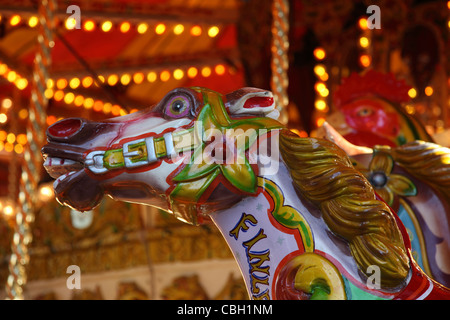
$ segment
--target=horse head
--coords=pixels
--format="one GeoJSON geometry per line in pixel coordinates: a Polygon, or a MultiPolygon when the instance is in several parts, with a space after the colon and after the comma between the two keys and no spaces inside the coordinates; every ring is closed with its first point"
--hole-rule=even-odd
{"type": "Polygon", "coordinates": [[[252,131],[248,139],[253,140],[258,136],[258,128],[268,130],[282,126],[274,119],[278,115],[271,92],[253,88],[244,88],[225,95],[203,88],[179,88],[170,92],[156,105],[146,110],[128,115],[98,122],[77,118],[64,119],[50,126],[47,131],[48,143],[42,150],[45,160],[44,167],[55,180],[54,187],[57,200],[61,203],[84,212],[95,207],[106,193],[114,199],[149,204],[173,212],[182,220],[195,224],[200,222],[208,213],[233,204],[245,193],[254,193],[256,189],[254,168],[247,160],[251,140],[238,145],[233,137],[240,130],[252,131]],[[241,157],[235,161],[224,161],[223,156],[241,157]]]}

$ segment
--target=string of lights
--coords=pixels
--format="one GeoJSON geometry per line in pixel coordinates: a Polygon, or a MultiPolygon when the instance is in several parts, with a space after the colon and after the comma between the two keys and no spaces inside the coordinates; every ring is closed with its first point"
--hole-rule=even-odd
{"type": "MultiPolygon", "coordinates": [[[[104,32],[110,32],[114,30],[118,30],[122,33],[126,33],[135,31],[140,34],[144,34],[153,30],[156,34],[161,35],[170,31],[174,34],[179,35],[189,32],[191,36],[197,37],[206,34],[212,38],[216,37],[220,32],[220,26],[214,25],[199,24],[165,23],[161,22],[150,24],[147,22],[142,22],[134,23],[127,21],[119,21],[105,20],[99,21],[92,19],[85,19],[81,25],[81,29],[87,32],[91,32],[95,30],[100,30],[104,32]]],[[[38,17],[33,15],[31,16],[23,16],[16,14],[8,16],[0,16],[0,21],[4,19],[9,27],[16,27],[25,26],[31,28],[36,28],[38,25],[38,17]]],[[[69,17],[68,19],[58,21],[57,25],[66,29],[71,30],[75,29],[77,24],[74,18],[69,17]]]]}
{"type": "Polygon", "coordinates": [[[368,26],[367,18],[361,17],[358,21],[358,26],[361,32],[361,35],[358,40],[358,44],[360,48],[361,52],[359,56],[359,64],[364,68],[369,68],[372,64],[372,48],[371,44],[372,40],[372,30],[369,29],[368,26]]]}
{"type": "MultiPolygon", "coordinates": [[[[86,89],[96,85],[93,78],[89,76],[82,78],[75,77],[70,79],[62,78],[56,79],[48,79],[45,95],[48,99],[53,99],[58,102],[63,102],[69,105],[73,105],[76,107],[82,107],[107,114],[111,114],[117,116],[127,114],[127,111],[117,105],[70,91],[70,89],[75,90],[82,87],[86,89]]],[[[145,81],[152,83],[158,81],[165,82],[169,80],[173,77],[176,80],[181,80],[186,77],[192,79],[200,76],[205,78],[209,77],[213,74],[220,76],[232,71],[228,67],[222,64],[218,64],[213,66],[204,66],[200,68],[192,66],[187,68],[176,68],[172,70],[149,71],[148,73],[138,72],[134,73],[112,74],[106,76],[100,75],[99,79],[102,83],[106,83],[111,86],[119,85],[127,86],[131,84],[140,84],[145,81]]],[[[137,111],[136,109],[130,111],[137,111]]]]}
{"type": "MultiPolygon", "coordinates": [[[[58,102],[62,101],[69,105],[73,105],[77,107],[83,106],[87,109],[92,109],[98,112],[102,111],[106,114],[111,114],[115,116],[126,114],[126,111],[118,105],[112,105],[111,103],[91,98],[85,95],[78,94],[73,91],[64,91],[68,89],[75,90],[79,88],[83,88],[87,89],[98,85],[90,75],[82,78],[77,77],[56,79],[50,78],[47,82],[47,88],[44,93],[47,99],[53,99],[58,102]]],[[[152,83],[157,81],[166,82],[172,78],[176,80],[181,80],[186,77],[192,79],[201,76],[206,78],[214,74],[220,76],[232,71],[226,65],[222,64],[215,64],[217,65],[199,67],[193,66],[185,68],[175,68],[172,70],[166,69],[158,71],[141,72],[104,75],[100,75],[99,79],[102,83],[106,83],[111,86],[120,85],[127,86],[131,84],[140,84],[145,81],[152,83]]],[[[0,75],[10,82],[16,85],[17,89],[24,90],[28,85],[28,80],[10,68],[5,64],[0,62],[0,75]]],[[[5,114],[0,114],[0,124],[6,122],[5,114]]]]}
{"type": "Polygon", "coordinates": [[[315,86],[314,86],[316,94],[315,104],[314,104],[316,112],[316,124],[318,128],[325,122],[325,117],[329,110],[328,101],[328,97],[330,92],[327,86],[327,80],[329,79],[329,75],[325,63],[324,63],[327,55],[325,49],[321,47],[317,47],[313,52],[314,57],[317,63],[314,67],[314,72],[316,76],[317,80],[315,86]]]}
{"type": "Polygon", "coordinates": [[[4,63],[0,63],[0,75],[4,78],[9,82],[15,85],[19,90],[23,90],[27,87],[29,82],[27,78],[21,75],[16,71],[10,68],[5,64],[4,63]]]}

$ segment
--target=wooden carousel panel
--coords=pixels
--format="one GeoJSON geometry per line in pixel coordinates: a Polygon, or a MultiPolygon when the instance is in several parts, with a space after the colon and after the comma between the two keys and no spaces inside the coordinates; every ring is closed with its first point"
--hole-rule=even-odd
{"type": "Polygon", "coordinates": [[[229,273],[226,283],[218,293],[211,297],[205,289],[204,285],[198,275],[199,274],[184,275],[174,278],[170,284],[164,287],[161,293],[161,298],[165,300],[248,300],[247,290],[246,292],[245,284],[241,278],[229,273]]]}
{"type": "MultiPolygon", "coordinates": [[[[99,244],[84,248],[55,252],[40,250],[33,250],[31,257],[28,275],[30,281],[56,278],[66,276],[67,267],[71,265],[78,265],[83,273],[89,274],[114,270],[122,270],[145,265],[177,262],[204,261],[211,259],[228,259],[232,257],[231,253],[218,232],[210,232],[205,237],[205,231],[187,227],[180,230],[171,230],[171,236],[167,235],[168,231],[149,231],[144,241],[140,240],[129,241],[123,240],[105,245],[99,244]]],[[[126,234],[121,236],[126,239],[126,234]]]]}
{"type": "Polygon", "coordinates": [[[30,281],[27,290],[27,299],[42,300],[147,300],[151,299],[162,300],[248,300],[245,284],[242,279],[232,260],[214,261],[202,263],[180,263],[175,266],[167,264],[157,265],[151,269],[144,266],[117,271],[102,272],[90,275],[82,275],[83,280],[80,289],[70,291],[66,286],[66,278],[60,278],[49,281],[30,281]]]}
{"type": "Polygon", "coordinates": [[[92,224],[85,229],[80,230],[73,227],[73,222],[70,208],[61,206],[55,201],[48,202],[47,204],[37,211],[34,227],[33,245],[37,247],[43,246],[47,246],[53,250],[62,250],[66,248],[73,248],[82,247],[87,244],[96,243],[100,242],[106,237],[129,231],[138,230],[140,226],[139,210],[138,206],[129,204],[123,205],[110,200],[106,200],[99,205],[94,211],[92,224]]]}
{"type": "MultiPolygon", "coordinates": [[[[118,270],[125,270],[147,265],[166,263],[204,261],[212,259],[230,259],[232,255],[226,244],[218,231],[210,225],[199,228],[184,225],[154,211],[157,223],[153,226],[144,226],[141,219],[140,206],[116,202],[106,198],[94,211],[91,224],[82,229],[74,228],[74,217],[71,213],[71,209],[61,206],[54,201],[47,202],[36,213],[36,218],[33,228],[33,240],[30,250],[30,263],[28,269],[28,281],[41,281],[59,278],[67,276],[67,267],[71,265],[78,265],[83,274],[90,274],[118,270]]],[[[10,242],[11,235],[0,238],[4,241],[0,248],[2,256],[6,257],[10,250],[10,242]]],[[[0,265],[0,281],[5,281],[8,274],[7,263],[0,265]]],[[[0,225],[3,234],[10,234],[11,230],[3,219],[0,225]]]]}

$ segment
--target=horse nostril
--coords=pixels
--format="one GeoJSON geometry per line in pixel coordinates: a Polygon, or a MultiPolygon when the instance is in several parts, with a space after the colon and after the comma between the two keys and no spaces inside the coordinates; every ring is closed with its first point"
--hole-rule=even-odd
{"type": "Polygon", "coordinates": [[[65,119],[57,122],[48,128],[48,135],[54,138],[68,138],[72,136],[79,131],[82,125],[82,121],[80,119],[74,118],[68,118],[70,119],[65,119]]]}

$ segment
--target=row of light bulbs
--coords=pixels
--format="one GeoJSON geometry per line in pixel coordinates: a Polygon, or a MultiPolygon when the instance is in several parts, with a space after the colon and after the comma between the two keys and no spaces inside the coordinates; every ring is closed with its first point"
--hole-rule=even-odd
{"type": "MultiPolygon", "coordinates": [[[[0,151],[13,152],[13,151],[19,154],[23,153],[24,149],[24,145],[26,144],[28,140],[27,136],[23,133],[17,134],[11,132],[7,132],[4,130],[0,130],[0,151]]],[[[0,104],[1,109],[0,116],[0,124],[6,123],[8,119],[7,113],[9,109],[13,106],[13,101],[9,98],[3,98],[0,104]]],[[[19,113],[19,116],[22,117],[24,116],[22,109],[19,113]]],[[[25,119],[28,115],[28,111],[25,117],[25,119]]]]}
{"type": "MultiPolygon", "coordinates": [[[[152,83],[157,81],[166,82],[172,78],[176,80],[181,80],[186,77],[192,79],[193,79],[200,75],[206,78],[210,76],[214,73],[219,76],[224,75],[227,71],[227,67],[221,63],[214,66],[194,67],[194,66],[187,68],[177,68],[173,70],[150,71],[147,73],[141,72],[117,74],[114,73],[106,76],[102,75],[98,75],[98,80],[103,83],[113,86],[120,84],[126,86],[130,84],[140,84],[145,81],[152,83]]],[[[47,88],[52,89],[56,88],[60,90],[63,90],[69,87],[72,89],[76,89],[80,87],[88,88],[97,85],[91,76],[87,76],[82,78],[76,77],[69,79],[64,78],[54,79],[50,79],[47,83],[47,88]]]]}
{"type": "Polygon", "coordinates": [[[0,130],[0,151],[13,152],[17,152],[15,153],[19,154],[23,153],[25,144],[26,144],[28,139],[27,138],[26,134],[23,133],[19,134],[9,133],[3,130],[0,130]]]}
{"type": "Polygon", "coordinates": [[[314,70],[317,80],[315,86],[314,86],[316,94],[315,104],[315,108],[318,113],[316,120],[316,125],[319,127],[324,123],[325,119],[324,115],[330,110],[327,103],[327,98],[330,94],[329,90],[327,86],[327,80],[329,79],[329,75],[326,67],[324,61],[327,55],[325,49],[321,47],[317,47],[313,52],[314,57],[318,63],[315,65],[314,70]]]}
{"type": "MultiPolygon", "coordinates": [[[[172,78],[176,80],[181,80],[186,77],[192,79],[201,76],[206,78],[214,74],[221,76],[229,72],[234,72],[221,63],[213,66],[196,67],[192,66],[188,68],[177,68],[173,71],[169,70],[151,71],[147,73],[139,72],[132,74],[128,73],[118,74],[112,74],[105,76],[101,75],[97,78],[100,82],[113,86],[120,84],[125,86],[133,83],[140,84],[145,81],[152,83],[157,81],[166,82],[172,78]]],[[[63,78],[47,80],[47,88],[44,95],[49,99],[53,98],[57,101],[63,101],[69,104],[75,104],[75,106],[80,106],[84,105],[86,109],[92,109],[96,111],[103,111],[107,114],[111,113],[116,116],[122,114],[121,108],[116,106],[112,106],[108,103],[102,103],[103,108],[95,107],[100,104],[92,101],[94,99],[84,97],[71,92],[66,93],[62,90],[70,89],[89,88],[97,85],[93,77],[87,76],[82,78],[76,77],[69,79],[63,78]]],[[[28,80],[20,75],[15,71],[9,68],[6,64],[0,63],[0,75],[10,82],[14,84],[21,90],[25,89],[28,85],[28,80]]],[[[5,114],[0,114],[0,123],[5,123],[7,119],[5,114]]]]}
{"type": "MultiPolygon", "coordinates": [[[[105,102],[71,92],[66,91],[72,89],[74,90],[80,87],[88,88],[92,86],[96,85],[92,77],[88,76],[83,78],[76,77],[69,79],[61,78],[56,80],[52,79],[48,80],[45,94],[46,98],[61,102],[78,107],[82,107],[107,114],[111,114],[114,116],[125,115],[127,112],[118,105],[113,105],[109,102],[105,102]]],[[[176,80],[181,80],[186,77],[193,79],[199,75],[206,78],[210,76],[214,73],[220,76],[224,75],[227,71],[227,67],[221,63],[214,66],[206,66],[199,68],[193,66],[186,69],[178,68],[172,71],[168,70],[156,71],[151,71],[146,74],[142,72],[137,72],[133,74],[125,73],[121,75],[115,74],[111,74],[107,76],[99,76],[99,81],[107,84],[113,86],[118,84],[127,85],[131,83],[139,84],[145,81],[152,83],[156,81],[166,82],[172,78],[176,80]]],[[[233,72],[230,68],[227,72],[233,72]]],[[[132,110],[133,112],[138,110],[132,110]]]]}
{"type": "MultiPolygon", "coordinates": [[[[316,59],[317,63],[314,68],[314,72],[317,78],[315,86],[316,95],[315,104],[315,108],[317,112],[316,124],[319,128],[324,123],[325,119],[325,114],[329,111],[329,107],[327,101],[330,92],[327,86],[327,81],[329,78],[329,73],[324,63],[323,63],[327,55],[323,47],[318,47],[313,52],[314,58],[316,59]]],[[[359,58],[359,62],[362,67],[366,68],[371,65],[371,57],[369,53],[370,43],[370,34],[368,31],[367,19],[363,17],[358,20],[358,27],[362,30],[363,34],[359,39],[359,46],[364,50],[359,58]]]]}
{"type": "MultiPolygon", "coordinates": [[[[61,78],[57,80],[49,79],[47,83],[47,88],[45,92],[46,99],[53,99],[58,102],[63,102],[68,105],[72,105],[76,107],[83,107],[89,110],[93,110],[97,112],[102,112],[107,115],[120,116],[128,114],[126,110],[115,104],[96,99],[72,92],[67,90],[72,89],[76,89],[81,86],[88,88],[95,84],[93,78],[89,76],[81,79],[76,77],[69,79],[61,78]]],[[[145,81],[152,82],[159,80],[163,82],[167,81],[172,77],[177,80],[181,80],[186,76],[189,78],[194,78],[200,75],[207,78],[214,73],[220,76],[227,72],[227,67],[221,63],[214,66],[205,66],[201,68],[194,67],[190,67],[184,70],[179,68],[172,71],[164,70],[159,72],[151,71],[146,74],[139,72],[132,75],[127,73],[121,75],[113,74],[106,77],[99,75],[99,80],[110,85],[114,85],[120,82],[123,85],[127,85],[132,82],[139,84],[145,81]]],[[[49,114],[47,118],[47,125],[51,125],[61,119],[49,114]]],[[[139,109],[132,109],[129,113],[137,112],[139,109]]],[[[230,68],[229,72],[233,72],[230,68]]]]}
{"type": "MultiPolygon", "coordinates": [[[[142,72],[137,72],[133,74],[125,73],[119,76],[118,74],[111,74],[107,76],[100,75],[98,80],[111,86],[118,84],[127,85],[131,83],[140,84],[146,80],[149,82],[154,82],[158,80],[165,82],[169,80],[173,77],[176,80],[180,80],[186,77],[192,79],[200,75],[204,77],[208,77],[214,73],[217,75],[224,75],[227,70],[226,66],[222,64],[218,64],[214,66],[205,66],[201,68],[195,67],[193,66],[186,69],[178,68],[172,71],[168,70],[163,70],[159,72],[151,71],[146,74],[142,72]]],[[[26,88],[30,82],[14,70],[9,68],[6,64],[0,62],[0,76],[2,76],[11,83],[15,84],[18,89],[22,90],[26,88]]],[[[90,75],[83,78],[74,77],[69,80],[65,78],[61,78],[56,80],[56,84],[59,89],[63,89],[69,85],[73,89],[80,87],[88,88],[96,84],[94,80],[90,75]]],[[[55,79],[50,79],[46,86],[52,89],[55,83],[55,79]]]]}
{"type": "MultiPolygon", "coordinates": [[[[90,19],[82,21],[80,28],[85,31],[90,32],[98,29],[104,32],[109,32],[113,30],[118,30],[122,33],[126,33],[135,30],[140,34],[144,34],[152,29],[151,25],[145,22],[136,23],[136,24],[126,21],[119,22],[117,23],[110,20],[100,22],[90,19]]],[[[153,26],[154,33],[161,35],[172,29],[173,34],[180,35],[188,31],[191,36],[200,36],[206,32],[207,35],[212,38],[216,37],[220,32],[220,27],[215,25],[203,26],[196,24],[189,26],[179,23],[169,27],[168,24],[162,23],[158,23],[153,26]]],[[[33,28],[37,27],[39,23],[38,16],[32,16],[25,18],[15,14],[8,18],[0,16],[0,20],[5,18],[10,26],[15,27],[24,25],[33,28]]],[[[64,26],[67,30],[71,30],[77,28],[77,21],[73,18],[70,17],[63,21],[64,26]]]]}
{"type": "Polygon", "coordinates": [[[362,17],[358,21],[358,26],[362,33],[361,37],[359,37],[359,42],[358,44],[361,48],[363,52],[360,54],[359,58],[359,62],[362,67],[366,68],[370,67],[372,62],[372,58],[370,53],[371,41],[371,32],[368,27],[368,25],[367,18],[362,17]]]}
{"type": "MultiPolygon", "coordinates": [[[[72,89],[76,89],[80,87],[88,88],[96,84],[90,75],[81,79],[76,77],[69,79],[61,78],[57,80],[51,79],[48,80],[45,95],[47,99],[53,99],[58,102],[63,102],[68,105],[72,105],[76,107],[81,107],[98,112],[102,112],[107,115],[120,116],[128,114],[126,110],[115,104],[96,99],[72,92],[67,90],[72,89]]],[[[126,85],[133,83],[139,84],[145,81],[151,82],[160,81],[165,82],[169,80],[173,77],[176,80],[182,80],[184,77],[193,78],[200,76],[207,78],[214,73],[220,76],[224,75],[227,71],[227,67],[221,63],[213,66],[205,66],[201,68],[195,67],[190,67],[186,69],[178,68],[172,71],[167,70],[163,70],[159,72],[151,71],[146,74],[139,72],[132,74],[126,73],[121,75],[113,74],[106,76],[99,76],[99,80],[103,83],[113,86],[119,83],[126,85]]],[[[51,125],[61,119],[49,114],[47,118],[47,125],[51,125]]],[[[128,113],[134,113],[139,109],[133,109],[128,113]]],[[[227,72],[233,72],[231,68],[227,72]]]]}
{"type": "Polygon", "coordinates": [[[19,90],[23,90],[27,87],[29,83],[26,77],[24,77],[14,70],[10,69],[6,64],[2,63],[0,63],[0,76],[4,77],[7,81],[15,85],[19,90]]]}

